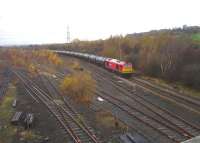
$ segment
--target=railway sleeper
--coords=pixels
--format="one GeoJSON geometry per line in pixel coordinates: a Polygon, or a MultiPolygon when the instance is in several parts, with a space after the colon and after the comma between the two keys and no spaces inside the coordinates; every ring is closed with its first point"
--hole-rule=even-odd
{"type": "Polygon", "coordinates": [[[169,136],[173,136],[173,138],[177,137],[173,134],[175,133],[173,133],[168,130],[161,130],[162,132],[169,136]]]}
{"type": "MultiPolygon", "coordinates": [[[[159,111],[156,113],[161,114],[159,115],[170,121],[179,127],[185,129],[191,128],[191,130],[195,130],[197,129],[193,129],[195,128],[190,125],[188,125],[188,123],[183,122],[185,121],[180,121],[180,120],[176,118],[171,115],[169,115],[163,111],[159,111]]],[[[155,108],[154,106],[153,108],[155,108]]]]}
{"type": "Polygon", "coordinates": [[[78,138],[84,139],[88,139],[88,135],[85,134],[85,132],[80,133],[82,134],[76,134],[80,137],[78,138]]]}
{"type": "Polygon", "coordinates": [[[71,124],[69,125],[74,124],[74,127],[72,126],[74,131],[80,131],[81,130],[78,126],[77,128],[77,124],[76,126],[75,123],[69,123],[71,124]]]}
{"type": "Polygon", "coordinates": [[[80,129],[78,130],[73,130],[74,132],[78,134],[82,134],[84,132],[80,129]]]}
{"type": "Polygon", "coordinates": [[[83,142],[87,143],[91,142],[91,139],[86,136],[83,136],[79,137],[82,143],[83,142]]]}

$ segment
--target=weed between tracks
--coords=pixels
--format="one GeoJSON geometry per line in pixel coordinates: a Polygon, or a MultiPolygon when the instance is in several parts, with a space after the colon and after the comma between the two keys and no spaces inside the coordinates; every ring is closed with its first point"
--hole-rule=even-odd
{"type": "Polygon", "coordinates": [[[15,96],[16,92],[16,88],[14,86],[10,85],[9,86],[8,90],[0,106],[0,143],[8,143],[12,142],[12,137],[16,134],[17,130],[16,128],[10,125],[10,120],[14,111],[11,105],[12,105],[12,103],[16,95],[15,96]]]}
{"type": "Polygon", "coordinates": [[[106,128],[111,128],[115,130],[118,130],[120,132],[126,132],[128,129],[126,125],[125,125],[114,117],[110,112],[104,111],[99,111],[101,112],[97,112],[96,117],[97,122],[102,126],[106,128]]]}
{"type": "Polygon", "coordinates": [[[17,89],[14,88],[9,88],[9,89],[6,95],[3,100],[2,104],[0,106],[0,111],[1,109],[0,116],[1,120],[3,123],[7,122],[7,118],[8,120],[11,116],[13,112],[13,108],[12,110],[11,105],[14,99],[15,90],[17,89]]]}
{"type": "Polygon", "coordinates": [[[0,143],[13,143],[16,138],[18,138],[21,140],[31,140],[39,138],[33,131],[27,131],[25,130],[21,127],[12,126],[10,123],[11,118],[14,113],[14,108],[12,108],[12,103],[13,101],[16,97],[16,88],[14,85],[10,84],[6,94],[2,101],[0,105],[0,143]]]}
{"type": "Polygon", "coordinates": [[[30,140],[39,139],[40,137],[40,136],[35,134],[33,131],[27,130],[28,131],[23,131],[19,134],[21,138],[21,139],[26,140],[30,140]]]}

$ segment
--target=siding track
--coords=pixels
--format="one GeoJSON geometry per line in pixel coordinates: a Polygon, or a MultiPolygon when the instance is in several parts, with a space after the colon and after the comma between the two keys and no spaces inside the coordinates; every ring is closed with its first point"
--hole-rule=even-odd
{"type": "Polygon", "coordinates": [[[62,127],[67,133],[75,143],[99,143],[101,142],[95,135],[91,130],[92,129],[85,124],[84,125],[78,121],[77,117],[77,113],[76,115],[73,110],[64,104],[61,104],[57,102],[48,94],[44,91],[35,83],[27,76],[19,71],[15,71],[17,70],[13,71],[16,75],[22,82],[27,90],[35,96],[35,98],[39,99],[49,110],[56,118],[58,120],[62,127]]]}

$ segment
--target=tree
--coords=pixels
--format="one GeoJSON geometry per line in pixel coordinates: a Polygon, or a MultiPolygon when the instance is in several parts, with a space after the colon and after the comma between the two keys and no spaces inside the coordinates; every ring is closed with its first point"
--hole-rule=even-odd
{"type": "Polygon", "coordinates": [[[96,84],[94,80],[92,79],[91,75],[87,72],[79,72],[65,77],[63,81],[61,81],[60,86],[61,90],[68,96],[72,97],[76,102],[79,102],[85,104],[89,106],[92,101],[94,94],[94,92],[96,88],[96,84]]]}

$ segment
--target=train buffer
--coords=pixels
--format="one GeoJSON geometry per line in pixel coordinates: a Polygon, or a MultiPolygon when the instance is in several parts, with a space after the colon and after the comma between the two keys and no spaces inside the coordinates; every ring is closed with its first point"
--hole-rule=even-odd
{"type": "Polygon", "coordinates": [[[13,115],[13,116],[11,120],[11,123],[14,125],[18,125],[22,119],[23,117],[23,115],[21,111],[17,112],[13,115]]]}

